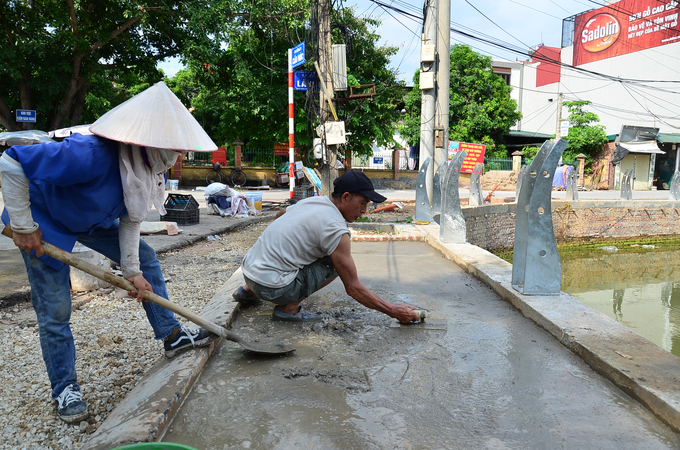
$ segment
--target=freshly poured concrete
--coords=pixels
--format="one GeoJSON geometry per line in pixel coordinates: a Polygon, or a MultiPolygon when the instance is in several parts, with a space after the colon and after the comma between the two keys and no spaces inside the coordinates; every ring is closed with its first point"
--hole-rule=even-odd
{"type": "MultiPolygon", "coordinates": [[[[628,395],[596,373],[564,345],[519,312],[485,284],[471,276],[425,243],[394,242],[386,243],[353,243],[353,252],[362,281],[386,299],[396,303],[406,302],[429,310],[432,317],[448,320],[448,331],[389,328],[390,318],[362,307],[346,295],[339,280],[308,300],[307,309],[324,314],[326,321],[316,325],[271,322],[269,303],[239,311],[232,329],[255,339],[283,338],[298,349],[289,357],[260,357],[245,352],[235,344],[223,341],[206,365],[192,391],[184,401],[163,440],[187,444],[202,450],[242,448],[323,448],[336,449],[367,448],[460,449],[477,448],[680,448],[680,436],[628,395]]],[[[544,325],[549,330],[559,318],[549,318],[544,325]]],[[[492,281],[499,276],[491,270],[485,276],[492,281]]],[[[601,351],[608,352],[603,341],[601,351]]]]}

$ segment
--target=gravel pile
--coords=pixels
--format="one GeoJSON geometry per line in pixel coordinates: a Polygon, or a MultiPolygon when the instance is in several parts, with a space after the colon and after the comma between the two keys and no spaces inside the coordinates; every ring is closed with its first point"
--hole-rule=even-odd
{"type": "MultiPolygon", "coordinates": [[[[127,297],[122,290],[106,288],[96,291],[74,296],[71,324],[76,344],[77,358],[76,363],[80,381],[91,414],[88,420],[75,425],[68,425],[58,418],[54,404],[50,399],[50,386],[42,358],[36,321],[30,305],[22,304],[0,311],[0,388],[0,450],[19,449],[77,449],[95,432],[115,407],[155,363],[164,357],[162,343],[155,340],[141,305],[127,297]]],[[[186,248],[158,255],[164,271],[171,300],[195,312],[200,312],[216,292],[240,265],[243,256],[270,222],[261,222],[202,242],[186,248]]],[[[180,317],[181,322],[195,328],[197,327],[180,317]]]]}

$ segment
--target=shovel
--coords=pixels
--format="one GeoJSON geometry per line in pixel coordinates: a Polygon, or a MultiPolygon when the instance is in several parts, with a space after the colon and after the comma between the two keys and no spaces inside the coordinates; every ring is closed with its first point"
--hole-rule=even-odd
{"type": "MultiPolygon", "coordinates": [[[[213,333],[226,339],[237,343],[247,350],[259,354],[274,355],[290,353],[295,349],[278,340],[263,342],[249,342],[244,340],[239,335],[205,319],[189,310],[150,291],[145,291],[144,300],[151,301],[171,311],[184,317],[192,322],[213,333]]],[[[43,241],[41,241],[45,254],[51,257],[83,271],[95,277],[127,291],[136,291],[134,285],[126,279],[112,274],[77,257],[70,253],[43,241]]],[[[1,233],[12,239],[12,230],[8,224],[1,233]]]]}

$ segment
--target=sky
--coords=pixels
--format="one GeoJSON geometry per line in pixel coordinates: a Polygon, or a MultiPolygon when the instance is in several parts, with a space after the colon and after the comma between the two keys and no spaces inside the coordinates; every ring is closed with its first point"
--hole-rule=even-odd
{"type": "MultiPolygon", "coordinates": [[[[603,0],[592,1],[586,0],[451,0],[451,17],[452,27],[469,34],[497,42],[504,46],[517,47],[525,50],[542,44],[553,47],[561,47],[562,19],[602,6],[603,0]]],[[[360,15],[369,15],[382,21],[377,33],[383,37],[381,43],[399,47],[399,52],[391,59],[391,66],[399,72],[399,78],[410,82],[419,65],[420,51],[420,36],[422,32],[422,22],[368,0],[345,0],[345,7],[354,7],[360,15]]],[[[468,45],[478,52],[496,59],[515,60],[527,60],[528,56],[491,45],[451,32],[451,45],[462,43],[468,45]]],[[[423,2],[414,0],[379,0],[380,2],[422,17],[423,2]]]]}
{"type": "MultiPolygon", "coordinates": [[[[542,44],[553,47],[561,47],[562,19],[569,17],[603,5],[605,0],[451,0],[451,17],[452,27],[473,35],[497,42],[506,47],[517,47],[525,50],[542,44]]],[[[380,43],[399,47],[399,51],[391,60],[391,67],[397,70],[399,78],[410,83],[419,66],[420,50],[420,35],[422,31],[422,20],[418,20],[368,0],[344,0],[343,7],[353,7],[358,15],[376,18],[382,22],[377,31],[382,38],[380,43]]],[[[501,48],[452,32],[451,37],[451,45],[462,43],[469,45],[476,51],[496,59],[515,60],[527,60],[528,56],[501,48]]],[[[377,0],[385,4],[422,18],[423,0],[377,0]]],[[[171,77],[183,67],[178,59],[174,58],[158,65],[171,77]]]]}

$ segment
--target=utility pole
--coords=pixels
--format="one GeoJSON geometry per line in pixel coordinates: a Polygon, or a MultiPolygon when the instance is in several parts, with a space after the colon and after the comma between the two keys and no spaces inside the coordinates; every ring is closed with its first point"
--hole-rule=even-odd
{"type": "Polygon", "coordinates": [[[558,96],[557,113],[556,134],[556,138],[557,140],[561,138],[561,131],[562,113],[563,97],[563,93],[559,93],[558,96]]]}
{"type": "MultiPolygon", "coordinates": [[[[421,59],[420,88],[422,92],[421,113],[421,126],[419,160],[421,166],[427,158],[433,158],[434,154],[435,95],[436,54],[437,30],[437,13],[436,0],[426,0],[424,30],[421,45],[421,59]]],[[[426,178],[426,186],[428,198],[432,200],[433,178],[436,166],[432,160],[426,178]]]]}
{"type": "MultiPolygon", "coordinates": [[[[330,22],[330,0],[318,0],[317,6],[318,28],[319,32],[318,41],[318,63],[321,73],[319,74],[320,82],[324,84],[325,88],[320,90],[320,122],[322,125],[333,120],[330,107],[327,101],[332,101],[334,95],[333,78],[332,50],[330,22]],[[325,91],[330,98],[327,100],[326,96],[325,91]]],[[[337,145],[326,145],[327,157],[321,171],[322,195],[330,195],[333,190],[333,181],[337,176],[337,145]]]]}
{"type": "Polygon", "coordinates": [[[436,89],[436,117],[434,164],[433,169],[435,172],[441,163],[448,160],[449,122],[450,73],[450,42],[451,0],[438,0],[437,61],[436,75],[437,80],[436,89]]]}

